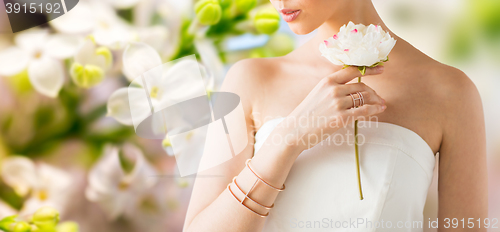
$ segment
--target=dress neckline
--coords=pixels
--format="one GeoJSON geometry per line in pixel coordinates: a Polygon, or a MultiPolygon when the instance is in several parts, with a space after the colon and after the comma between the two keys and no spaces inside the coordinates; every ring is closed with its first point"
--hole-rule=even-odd
{"type": "MultiPolygon", "coordinates": [[[[435,153],[433,151],[431,146],[417,133],[410,129],[396,124],[385,122],[378,122],[368,121],[366,122],[372,123],[376,123],[383,126],[396,128],[400,130],[406,131],[406,132],[411,134],[415,137],[416,137],[422,142],[426,145],[426,149],[435,157],[435,153]]],[[[254,137],[257,139],[259,136],[259,132],[260,132],[264,131],[262,129],[273,124],[273,122],[281,121],[285,119],[285,117],[278,117],[280,118],[275,118],[267,121],[257,130],[254,137]]]]}

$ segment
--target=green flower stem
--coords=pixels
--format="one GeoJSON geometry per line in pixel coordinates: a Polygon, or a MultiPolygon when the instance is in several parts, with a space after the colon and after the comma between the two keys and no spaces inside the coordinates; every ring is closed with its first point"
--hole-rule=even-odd
{"type": "MultiPolygon", "coordinates": [[[[354,143],[355,149],[355,153],[357,169],[357,174],[360,197],[360,200],[364,200],[363,196],[361,184],[360,171],[359,157],[358,140],[358,135],[357,137],[358,131],[358,120],[355,120],[354,133],[354,137],[355,145],[354,143]]],[[[361,82],[361,77],[358,77],[358,83],[361,82]]]]}
{"type": "Polygon", "coordinates": [[[197,31],[200,27],[201,26],[197,18],[195,17],[191,22],[189,25],[188,30],[187,28],[187,33],[188,35],[193,36],[195,35],[197,31]]]}

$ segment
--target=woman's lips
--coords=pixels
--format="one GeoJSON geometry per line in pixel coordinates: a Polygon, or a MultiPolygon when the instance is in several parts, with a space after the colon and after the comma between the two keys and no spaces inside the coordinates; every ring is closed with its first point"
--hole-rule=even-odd
{"type": "Polygon", "coordinates": [[[283,18],[286,22],[290,22],[296,19],[301,12],[301,10],[285,9],[283,9],[279,12],[281,13],[283,18]]]}

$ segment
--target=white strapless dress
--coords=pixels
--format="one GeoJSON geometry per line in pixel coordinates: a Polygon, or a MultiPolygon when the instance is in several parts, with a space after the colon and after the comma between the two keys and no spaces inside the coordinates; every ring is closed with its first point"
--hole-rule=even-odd
{"type": "MultiPolygon", "coordinates": [[[[286,190],[280,193],[275,202],[275,206],[267,217],[263,231],[269,232],[294,231],[421,231],[428,226],[424,224],[423,212],[428,190],[432,180],[435,159],[432,149],[418,134],[406,128],[394,124],[378,122],[360,122],[358,133],[364,137],[360,137],[360,164],[361,180],[364,200],[360,200],[359,195],[353,139],[353,125],[348,126],[339,130],[328,139],[299,155],[294,164],[285,182],[286,190]]],[[[272,138],[266,141],[271,132],[284,118],[278,118],[266,122],[255,135],[254,152],[258,151],[264,143],[271,142],[272,138]]]]}

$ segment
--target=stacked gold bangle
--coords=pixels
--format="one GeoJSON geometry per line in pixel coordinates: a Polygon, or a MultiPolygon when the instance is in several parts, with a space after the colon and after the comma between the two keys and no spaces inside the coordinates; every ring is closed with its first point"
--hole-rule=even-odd
{"type": "Polygon", "coordinates": [[[237,197],[231,189],[230,187],[231,183],[229,184],[228,184],[227,188],[234,198],[246,208],[252,212],[256,214],[261,217],[266,217],[269,215],[269,211],[265,214],[258,213],[258,212],[252,209],[243,203],[247,198],[256,204],[264,208],[269,210],[274,207],[274,203],[270,206],[266,206],[256,201],[249,196],[252,191],[255,187],[259,181],[263,183],[273,189],[278,191],[282,191],[285,189],[285,185],[284,185],[280,188],[275,187],[267,182],[262,178],[252,169],[250,165],[250,160],[252,159],[248,159],[246,162],[246,166],[257,178],[250,190],[246,193],[244,192],[238,184],[236,180],[236,176],[234,177],[232,181],[238,189],[240,191],[246,196],[241,200],[237,197]]]}

